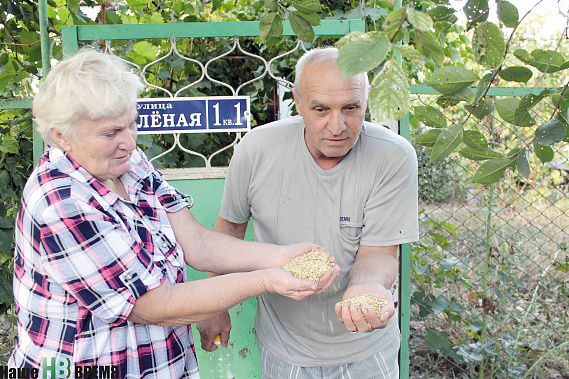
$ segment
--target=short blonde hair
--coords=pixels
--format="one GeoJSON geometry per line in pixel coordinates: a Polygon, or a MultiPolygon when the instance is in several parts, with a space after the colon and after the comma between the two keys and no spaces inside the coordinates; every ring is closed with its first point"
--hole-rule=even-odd
{"type": "Polygon", "coordinates": [[[34,118],[38,126],[37,130],[48,145],[59,147],[51,135],[51,129],[55,129],[68,138],[74,138],[74,129],[82,118],[94,119],[118,117],[136,107],[136,100],[144,85],[139,77],[128,69],[125,63],[115,56],[99,52],[91,48],[83,48],[75,55],[59,63],[50,71],[33,100],[32,108],[34,118]]]}

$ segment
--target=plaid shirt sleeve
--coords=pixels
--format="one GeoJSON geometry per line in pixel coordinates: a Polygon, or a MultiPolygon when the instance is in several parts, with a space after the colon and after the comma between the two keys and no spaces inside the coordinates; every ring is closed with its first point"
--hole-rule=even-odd
{"type": "Polygon", "coordinates": [[[71,197],[55,203],[45,209],[42,215],[41,239],[42,243],[41,261],[47,273],[89,310],[106,322],[117,325],[123,322],[128,316],[136,299],[147,291],[159,286],[164,279],[163,275],[153,263],[150,253],[134,240],[118,217],[113,217],[113,209],[104,209],[94,204],[71,197]]]}

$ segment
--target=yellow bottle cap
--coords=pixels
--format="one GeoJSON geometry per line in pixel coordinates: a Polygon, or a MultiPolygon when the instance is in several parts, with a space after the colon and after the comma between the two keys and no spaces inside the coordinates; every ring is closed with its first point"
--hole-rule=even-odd
{"type": "Polygon", "coordinates": [[[221,336],[219,335],[217,336],[216,336],[214,340],[214,344],[219,345],[221,344],[220,338],[221,336]]]}

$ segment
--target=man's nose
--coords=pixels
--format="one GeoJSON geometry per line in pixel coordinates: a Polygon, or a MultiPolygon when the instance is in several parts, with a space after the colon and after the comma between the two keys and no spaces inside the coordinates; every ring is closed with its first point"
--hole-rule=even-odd
{"type": "Polygon", "coordinates": [[[329,128],[330,132],[334,135],[339,135],[346,129],[345,118],[342,112],[333,112],[332,117],[332,118],[329,123],[329,128]]]}

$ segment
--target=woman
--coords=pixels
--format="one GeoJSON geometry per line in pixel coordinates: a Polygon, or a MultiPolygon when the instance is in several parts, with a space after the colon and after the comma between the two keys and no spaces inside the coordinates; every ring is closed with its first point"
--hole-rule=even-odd
{"type": "Polygon", "coordinates": [[[299,299],[325,291],[337,276],[337,270],[329,270],[318,284],[297,279],[281,268],[289,259],[318,247],[311,244],[280,246],[243,241],[206,229],[195,220],[183,195],[167,184],[136,145],[136,98],[143,86],[137,76],[129,72],[117,57],[86,49],[53,68],[33,101],[33,113],[44,141],[50,146],[29,179],[24,190],[21,209],[17,219],[14,290],[18,321],[18,341],[8,366],[53,369],[55,364],[78,367],[91,366],[114,366],[119,378],[199,378],[190,324],[210,317],[246,299],[268,291],[299,299]],[[240,272],[186,283],[186,263],[198,270],[221,273],[240,272]]]}

